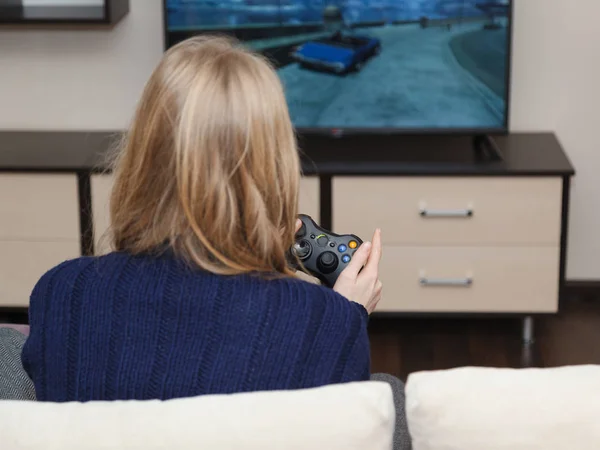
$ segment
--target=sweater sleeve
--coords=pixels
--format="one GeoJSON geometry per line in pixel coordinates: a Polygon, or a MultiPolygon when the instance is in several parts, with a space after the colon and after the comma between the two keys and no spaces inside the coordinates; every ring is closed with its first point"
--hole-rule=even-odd
{"type": "Polygon", "coordinates": [[[313,346],[313,354],[306,362],[309,371],[313,371],[318,378],[317,384],[329,384],[358,381],[364,381],[370,379],[370,344],[367,330],[368,314],[363,306],[347,299],[331,289],[320,286],[310,287],[313,301],[312,310],[320,312],[318,321],[320,324],[315,331],[313,346]]]}
{"type": "Polygon", "coordinates": [[[347,345],[351,345],[350,350],[350,357],[346,360],[341,377],[341,382],[365,381],[370,379],[370,343],[367,330],[368,318],[368,314],[365,308],[360,304],[347,300],[352,311],[352,315],[360,317],[359,324],[349,340],[347,345]]]}
{"type": "Polygon", "coordinates": [[[65,297],[64,293],[69,290],[69,282],[63,282],[64,279],[68,280],[73,278],[74,271],[78,265],[73,261],[66,261],[51,269],[42,276],[33,289],[30,296],[29,311],[29,317],[30,333],[23,347],[21,358],[24,369],[34,384],[38,401],[46,398],[48,380],[46,364],[64,359],[64,354],[58,358],[54,355],[49,355],[46,348],[47,344],[47,329],[54,327],[63,328],[67,325],[62,314],[57,314],[56,311],[64,311],[65,297]]]}

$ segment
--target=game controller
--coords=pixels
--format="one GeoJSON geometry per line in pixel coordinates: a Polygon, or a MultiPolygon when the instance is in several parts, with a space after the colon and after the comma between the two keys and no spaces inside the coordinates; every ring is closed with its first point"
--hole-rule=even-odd
{"type": "Polygon", "coordinates": [[[300,265],[295,264],[297,269],[302,270],[316,277],[327,286],[332,287],[341,273],[347,266],[357,249],[364,242],[358,237],[351,234],[339,235],[326,230],[318,226],[309,215],[300,214],[298,218],[303,222],[295,237],[295,243],[290,250],[291,254],[295,257],[300,265]]]}

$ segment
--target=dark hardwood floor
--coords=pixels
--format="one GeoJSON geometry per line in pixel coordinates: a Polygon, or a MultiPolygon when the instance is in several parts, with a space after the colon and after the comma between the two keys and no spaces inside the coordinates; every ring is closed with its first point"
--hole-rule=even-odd
{"type": "Polygon", "coordinates": [[[521,320],[513,318],[471,319],[408,318],[392,319],[373,317],[369,326],[372,354],[372,371],[390,373],[404,380],[413,371],[445,369],[462,366],[516,367],[550,367],[583,364],[600,364],[600,299],[590,298],[573,298],[561,303],[561,312],[557,315],[535,317],[535,342],[529,347],[523,347],[521,339],[521,320]]]}

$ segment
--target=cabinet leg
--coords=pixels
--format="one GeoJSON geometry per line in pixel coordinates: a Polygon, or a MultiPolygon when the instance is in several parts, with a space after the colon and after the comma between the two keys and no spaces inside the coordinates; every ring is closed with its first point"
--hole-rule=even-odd
{"type": "Polygon", "coordinates": [[[534,366],[534,326],[533,317],[529,316],[523,317],[522,328],[522,338],[521,361],[521,367],[526,368],[534,366]]]}
{"type": "Polygon", "coordinates": [[[522,331],[522,341],[523,345],[531,345],[534,341],[534,324],[532,316],[527,316],[523,318],[522,331]]]}

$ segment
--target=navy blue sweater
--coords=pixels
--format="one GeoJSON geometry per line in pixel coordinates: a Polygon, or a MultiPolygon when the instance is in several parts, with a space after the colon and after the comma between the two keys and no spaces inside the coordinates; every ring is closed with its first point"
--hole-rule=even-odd
{"type": "Polygon", "coordinates": [[[113,253],[105,256],[81,258],[63,263],[43,276],[32,292],[30,306],[31,334],[23,349],[24,367],[34,382],[38,400],[54,402],[129,399],[165,399],[215,393],[301,388],[368,379],[370,360],[366,310],[329,289],[295,279],[267,279],[252,275],[222,276],[192,269],[170,256],[152,257],[113,253]]]}

